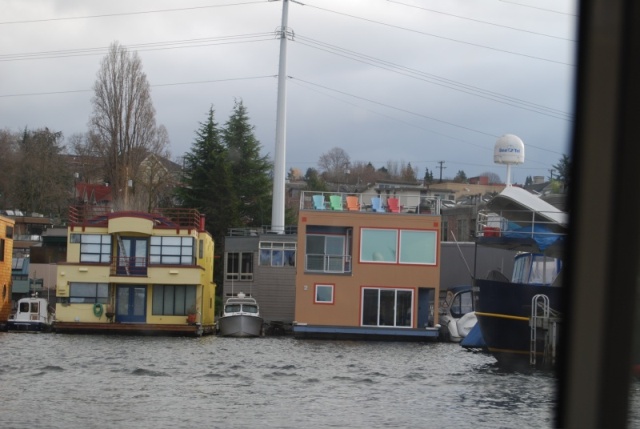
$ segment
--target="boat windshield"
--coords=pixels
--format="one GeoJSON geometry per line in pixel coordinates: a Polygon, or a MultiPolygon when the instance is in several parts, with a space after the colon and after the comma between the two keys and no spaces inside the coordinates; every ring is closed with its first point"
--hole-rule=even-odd
{"type": "Polygon", "coordinates": [[[241,305],[239,304],[230,304],[225,306],[225,313],[232,313],[239,312],[241,309],[241,305]]]}
{"type": "Polygon", "coordinates": [[[241,307],[243,307],[243,311],[249,313],[258,313],[258,309],[256,305],[249,304],[245,304],[241,307]]]}

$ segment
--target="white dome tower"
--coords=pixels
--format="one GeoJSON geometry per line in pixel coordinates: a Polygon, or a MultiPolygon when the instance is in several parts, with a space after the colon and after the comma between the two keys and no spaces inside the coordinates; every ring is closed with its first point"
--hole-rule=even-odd
{"type": "Polygon", "coordinates": [[[524,163],[524,154],[525,154],[523,141],[518,137],[512,134],[505,134],[499,138],[496,142],[494,150],[494,163],[507,165],[507,173],[506,186],[511,186],[511,165],[521,164],[524,163]]]}

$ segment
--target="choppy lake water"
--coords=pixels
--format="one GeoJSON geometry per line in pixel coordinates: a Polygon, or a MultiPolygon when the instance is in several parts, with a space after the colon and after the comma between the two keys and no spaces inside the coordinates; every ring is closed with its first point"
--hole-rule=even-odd
{"type": "Polygon", "coordinates": [[[129,337],[46,334],[0,333],[0,425],[4,428],[252,428],[386,428],[552,428],[556,385],[551,374],[543,372],[527,374],[501,371],[490,356],[468,352],[455,343],[406,343],[297,340],[290,337],[270,337],[250,339],[211,337],[197,338],[129,337]]]}

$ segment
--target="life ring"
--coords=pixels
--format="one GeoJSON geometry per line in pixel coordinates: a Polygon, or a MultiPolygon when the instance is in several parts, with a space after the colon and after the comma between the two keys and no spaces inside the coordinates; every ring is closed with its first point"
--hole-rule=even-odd
{"type": "Polygon", "coordinates": [[[103,308],[102,304],[98,303],[95,303],[93,307],[93,312],[96,317],[101,318],[101,317],[103,314],[103,308]]]}

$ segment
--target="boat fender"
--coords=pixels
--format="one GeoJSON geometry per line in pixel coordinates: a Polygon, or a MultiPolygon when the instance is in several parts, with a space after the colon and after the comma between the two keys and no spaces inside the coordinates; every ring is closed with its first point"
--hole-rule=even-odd
{"type": "Polygon", "coordinates": [[[93,312],[96,317],[100,318],[103,314],[103,308],[102,304],[98,303],[95,303],[93,307],[93,312]]]}

